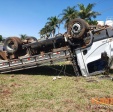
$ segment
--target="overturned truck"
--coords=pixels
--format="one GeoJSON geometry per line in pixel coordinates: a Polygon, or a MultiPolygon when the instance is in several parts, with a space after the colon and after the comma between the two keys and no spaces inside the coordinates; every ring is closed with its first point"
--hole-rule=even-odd
{"type": "Polygon", "coordinates": [[[102,73],[108,73],[109,70],[112,64],[113,48],[113,28],[108,26],[102,26],[104,27],[96,26],[89,26],[84,20],[76,18],[69,23],[67,31],[63,34],[59,34],[52,38],[43,40],[38,40],[34,37],[29,37],[24,40],[19,39],[21,38],[15,37],[9,37],[5,40],[4,45],[4,50],[0,52],[0,73],[3,73],[15,71],[32,68],[34,67],[41,66],[48,64],[54,64],[54,62],[63,61],[64,61],[68,60],[72,62],[72,65],[76,76],[80,76],[80,75],[84,76],[88,76],[97,74],[102,73]]]}

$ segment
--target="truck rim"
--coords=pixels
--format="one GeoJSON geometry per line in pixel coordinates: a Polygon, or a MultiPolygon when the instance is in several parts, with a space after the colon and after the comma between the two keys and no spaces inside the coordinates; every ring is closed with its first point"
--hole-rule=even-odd
{"type": "Polygon", "coordinates": [[[75,23],[72,27],[72,28],[71,32],[75,34],[76,34],[80,33],[81,29],[81,27],[80,23],[75,23]]]}

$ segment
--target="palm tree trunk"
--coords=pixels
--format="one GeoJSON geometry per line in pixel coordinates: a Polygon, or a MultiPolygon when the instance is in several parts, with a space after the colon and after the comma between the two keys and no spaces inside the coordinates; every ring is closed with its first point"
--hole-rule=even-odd
{"type": "Polygon", "coordinates": [[[55,28],[52,32],[54,38],[55,34],[55,28]]]}
{"type": "Polygon", "coordinates": [[[58,26],[58,35],[60,32],[60,23],[58,26]]]}

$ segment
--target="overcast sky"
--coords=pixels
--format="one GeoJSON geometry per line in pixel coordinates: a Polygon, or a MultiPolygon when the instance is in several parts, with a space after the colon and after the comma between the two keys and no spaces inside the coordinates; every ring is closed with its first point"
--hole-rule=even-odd
{"type": "MultiPolygon", "coordinates": [[[[61,12],[62,14],[63,9],[67,8],[69,6],[77,6],[77,4],[82,3],[85,5],[86,5],[89,3],[97,3],[93,10],[102,13],[102,15],[97,17],[96,20],[103,20],[105,21],[107,17],[112,16],[113,16],[113,0],[0,0],[0,35],[4,36],[2,37],[16,36],[20,36],[20,34],[26,34],[29,36],[34,36],[37,38],[39,38],[39,34],[38,34],[41,28],[44,27],[45,23],[47,22],[47,18],[53,16],[58,16],[61,12]]],[[[60,32],[62,33],[65,31],[62,25],[60,32]]]]}

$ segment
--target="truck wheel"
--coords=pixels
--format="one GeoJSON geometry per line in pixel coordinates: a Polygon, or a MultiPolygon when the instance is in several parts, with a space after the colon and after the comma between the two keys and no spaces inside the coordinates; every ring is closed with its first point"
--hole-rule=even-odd
{"type": "Polygon", "coordinates": [[[19,51],[20,46],[21,48],[22,43],[21,39],[20,39],[17,37],[9,37],[5,40],[4,44],[4,48],[8,53],[12,54],[15,53],[18,49],[19,51]]]}
{"type": "Polygon", "coordinates": [[[22,40],[18,37],[13,37],[17,42],[20,46],[22,44],[22,40]]]}
{"type": "Polygon", "coordinates": [[[73,20],[69,23],[67,31],[69,35],[71,35],[72,38],[78,38],[82,39],[84,34],[85,34],[85,32],[89,30],[89,25],[82,19],[80,19],[78,18],[73,20]]]}

